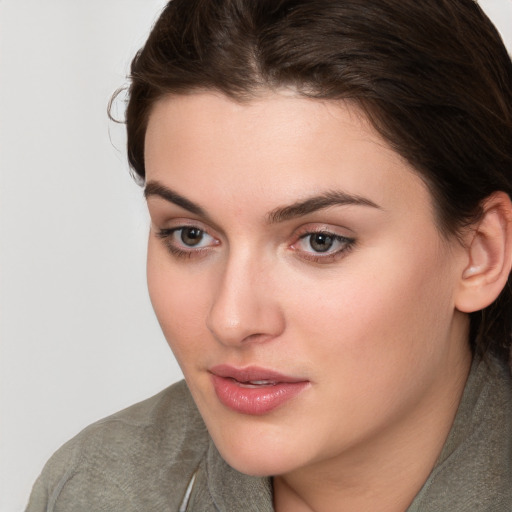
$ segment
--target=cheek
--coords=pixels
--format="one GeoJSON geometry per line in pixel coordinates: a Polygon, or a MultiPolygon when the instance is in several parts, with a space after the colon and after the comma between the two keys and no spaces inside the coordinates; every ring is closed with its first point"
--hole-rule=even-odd
{"type": "Polygon", "coordinates": [[[194,359],[193,354],[202,349],[205,339],[204,332],[206,316],[208,312],[208,304],[207,279],[202,275],[200,280],[184,271],[180,264],[173,262],[166,250],[160,247],[158,241],[150,240],[148,247],[147,270],[148,289],[153,308],[166,339],[180,365],[184,371],[183,365],[194,359]]]}
{"type": "Polygon", "coordinates": [[[317,282],[300,283],[297,293],[304,299],[294,301],[294,318],[288,324],[296,329],[295,338],[301,339],[311,352],[311,357],[321,358],[325,374],[336,380],[340,374],[361,396],[370,393],[378,381],[384,387],[398,385],[413,377],[415,372],[423,372],[426,377],[430,368],[444,358],[448,350],[451,322],[453,316],[452,291],[448,267],[437,251],[431,248],[418,246],[413,255],[408,248],[395,244],[387,250],[368,251],[364,257],[355,253],[352,262],[346,261],[345,269],[319,287],[317,282]],[[299,290],[308,290],[306,294],[299,290]]]}

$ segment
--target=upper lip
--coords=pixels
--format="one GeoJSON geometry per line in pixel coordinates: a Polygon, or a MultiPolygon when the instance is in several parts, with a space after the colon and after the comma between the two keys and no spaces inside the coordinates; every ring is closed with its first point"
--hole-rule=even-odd
{"type": "Polygon", "coordinates": [[[243,368],[238,368],[224,364],[213,366],[209,371],[214,375],[225,378],[231,378],[240,382],[263,381],[268,381],[286,383],[294,383],[307,381],[307,379],[285,375],[275,371],[255,366],[251,366],[243,368]]]}

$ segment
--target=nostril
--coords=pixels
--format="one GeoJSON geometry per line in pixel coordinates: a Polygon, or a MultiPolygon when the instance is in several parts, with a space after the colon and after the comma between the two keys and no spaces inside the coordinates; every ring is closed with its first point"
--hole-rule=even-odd
{"type": "Polygon", "coordinates": [[[253,342],[262,342],[269,338],[269,336],[262,333],[256,333],[248,336],[243,340],[241,341],[246,343],[253,342]]]}
{"type": "Polygon", "coordinates": [[[207,319],[206,324],[209,331],[219,343],[226,345],[246,345],[252,343],[262,343],[277,336],[282,332],[284,323],[278,310],[275,306],[267,305],[263,308],[253,304],[252,307],[245,307],[242,313],[231,310],[230,312],[222,311],[218,308],[211,311],[207,319]],[[268,311],[273,308],[275,311],[268,311]]]}

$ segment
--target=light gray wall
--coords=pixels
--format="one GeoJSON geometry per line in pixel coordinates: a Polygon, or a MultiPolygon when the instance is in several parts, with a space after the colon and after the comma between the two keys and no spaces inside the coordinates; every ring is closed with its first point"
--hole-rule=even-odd
{"type": "MultiPolygon", "coordinates": [[[[62,443],[91,422],[154,393],[181,376],[153,315],[146,292],[144,261],[148,221],[140,189],[130,180],[124,154],[124,128],[108,122],[105,107],[112,92],[123,83],[130,59],[140,45],[165,0],[0,0],[0,419],[0,512],[22,510],[31,486],[47,458],[62,443]]],[[[498,24],[512,49],[512,0],[486,0],[481,2],[498,24]]]]}
{"type": "Polygon", "coordinates": [[[47,458],[63,442],[91,422],[159,391],[181,376],[151,310],[145,283],[145,248],[148,224],[140,189],[131,181],[124,155],[124,128],[108,122],[105,110],[111,93],[124,82],[130,59],[142,43],[164,0],[1,0],[0,11],[0,357],[0,512],[23,510],[33,481],[47,458]]]}

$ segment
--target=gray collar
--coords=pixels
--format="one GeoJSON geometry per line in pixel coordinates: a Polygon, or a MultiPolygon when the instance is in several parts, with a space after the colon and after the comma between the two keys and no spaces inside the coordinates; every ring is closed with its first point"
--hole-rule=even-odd
{"type": "Polygon", "coordinates": [[[512,387],[509,367],[489,356],[486,360],[476,359],[473,363],[457,413],[454,423],[435,468],[407,512],[438,512],[443,509],[452,512],[510,512],[512,508],[512,408],[511,397],[512,387]]]}

